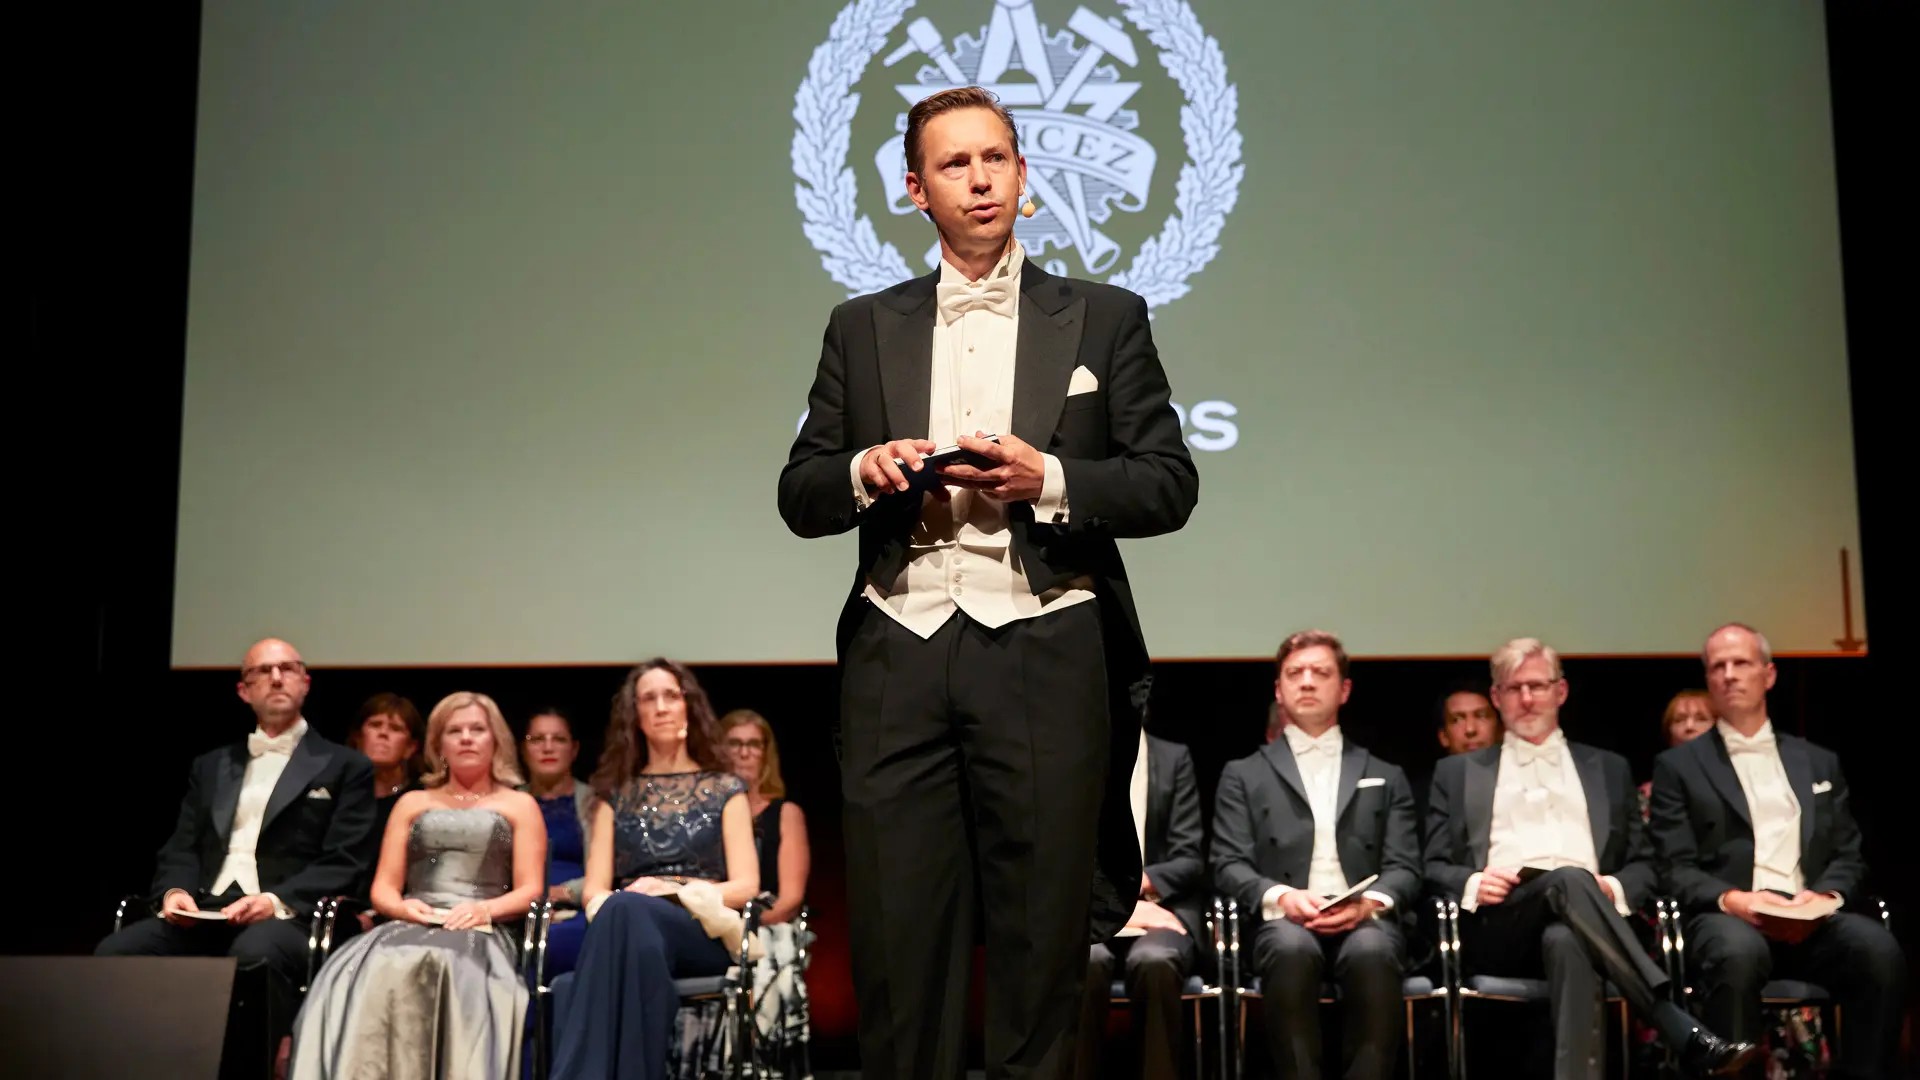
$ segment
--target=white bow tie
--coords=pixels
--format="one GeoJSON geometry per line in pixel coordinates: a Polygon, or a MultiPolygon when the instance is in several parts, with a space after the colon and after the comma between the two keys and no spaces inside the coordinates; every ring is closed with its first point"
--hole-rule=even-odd
{"type": "Polygon", "coordinates": [[[1743,736],[1735,732],[1724,732],[1723,736],[1729,755],[1774,753],[1776,749],[1776,740],[1773,732],[1769,730],[1750,737],[1743,736]]]}
{"type": "Polygon", "coordinates": [[[290,728],[279,735],[270,738],[257,730],[249,734],[247,740],[247,747],[250,757],[257,757],[270,753],[289,756],[297,742],[296,733],[290,728]]]}
{"type": "Polygon", "coordinates": [[[1322,753],[1331,756],[1337,756],[1340,745],[1335,729],[1331,729],[1319,737],[1310,736],[1297,728],[1290,726],[1285,729],[1285,735],[1296,758],[1304,757],[1314,753],[1322,753]]]}
{"type": "Polygon", "coordinates": [[[1509,747],[1514,754],[1516,764],[1526,766],[1537,762],[1549,766],[1558,766],[1561,761],[1561,744],[1556,740],[1541,744],[1534,744],[1521,740],[1515,740],[1509,747]]]}
{"type": "Polygon", "coordinates": [[[941,281],[937,286],[937,299],[942,321],[950,325],[969,310],[980,309],[1011,318],[1016,314],[1017,297],[1010,277],[997,277],[980,284],[941,281]]]}

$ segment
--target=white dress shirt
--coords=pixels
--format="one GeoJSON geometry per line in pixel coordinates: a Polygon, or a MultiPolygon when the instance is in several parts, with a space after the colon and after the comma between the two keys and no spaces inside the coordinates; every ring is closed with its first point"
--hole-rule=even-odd
{"type": "MultiPolygon", "coordinates": [[[[1282,732],[1293,754],[1305,789],[1314,826],[1314,839],[1306,890],[1323,898],[1339,895],[1351,887],[1339,859],[1336,833],[1341,763],[1345,740],[1337,723],[1316,738],[1289,723],[1282,732]]],[[[1283,917],[1279,899],[1294,887],[1276,883],[1262,897],[1262,918],[1271,920],[1283,917]]],[[[1362,895],[1379,903],[1384,911],[1393,908],[1393,898],[1386,893],[1369,890],[1362,895]]]]}
{"type": "Polygon", "coordinates": [[[1771,721],[1766,721],[1752,737],[1744,736],[1723,719],[1715,722],[1724,744],[1746,800],[1754,836],[1753,890],[1775,890],[1794,896],[1805,886],[1800,861],[1800,821],[1802,810],[1784,770],[1771,721]]]}
{"type": "MultiPolygon", "coordinates": [[[[256,857],[257,842],[271,795],[289,761],[294,748],[308,730],[308,723],[302,718],[277,737],[269,737],[258,728],[248,739],[250,758],[246,767],[228,842],[228,852],[216,876],[211,894],[220,895],[236,882],[246,896],[261,893],[256,857]]],[[[275,895],[267,894],[273,903],[277,918],[292,918],[292,913],[275,895]]]]}
{"type": "MultiPolygon", "coordinates": [[[[1585,791],[1564,732],[1557,728],[1538,746],[1509,731],[1504,738],[1495,787],[1489,838],[1488,866],[1508,868],[1528,866],[1543,868],[1577,867],[1597,875],[1599,869],[1585,791]]],[[[1468,878],[1460,906],[1467,911],[1478,910],[1478,888],[1484,875],[1478,871],[1468,878]]],[[[1624,916],[1630,914],[1623,888],[1615,876],[1605,876],[1616,910],[1624,916]]]]}
{"type": "MultiPolygon", "coordinates": [[[[962,487],[948,486],[948,502],[923,492],[921,518],[910,538],[907,561],[896,580],[868,582],[863,594],[883,611],[921,638],[929,638],[959,609],[984,626],[996,627],[1092,599],[1091,582],[1084,578],[1035,596],[1012,546],[1006,504],[962,487]]],[[[938,446],[953,445],[961,433],[1005,434],[1011,426],[1023,248],[1014,240],[999,263],[978,281],[968,281],[963,272],[943,260],[932,342],[927,438],[938,446]]],[[[1056,455],[1044,454],[1043,490],[1033,503],[1035,521],[1062,525],[1069,520],[1063,468],[1056,455]]],[[[874,501],[859,476],[862,452],[850,464],[850,481],[856,505],[863,509],[874,501]]]]}
{"type": "Polygon", "coordinates": [[[1147,810],[1149,773],[1147,737],[1143,729],[1140,734],[1135,764],[1132,771],[1129,789],[1132,814],[1143,867],[1146,861],[1145,841],[1145,827],[1147,810]]]}

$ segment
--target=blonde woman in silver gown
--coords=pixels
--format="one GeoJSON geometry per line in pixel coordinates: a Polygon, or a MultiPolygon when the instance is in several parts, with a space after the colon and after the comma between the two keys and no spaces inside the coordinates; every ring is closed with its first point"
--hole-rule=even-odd
{"type": "Polygon", "coordinates": [[[387,1080],[485,1080],[518,1076],[528,994],[519,972],[516,924],[544,890],[546,839],[543,817],[534,799],[520,791],[512,739],[496,704],[483,694],[457,693],[442,700],[429,717],[426,746],[429,769],[418,790],[402,795],[388,822],[371,891],[372,906],[388,921],[349,942],[322,967],[297,1018],[289,1074],[292,1080],[343,1080],[378,1077],[387,1080]]]}

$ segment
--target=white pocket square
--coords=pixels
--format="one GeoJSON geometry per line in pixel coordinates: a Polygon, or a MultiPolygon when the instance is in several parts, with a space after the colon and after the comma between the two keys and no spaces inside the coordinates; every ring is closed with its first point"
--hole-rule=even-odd
{"type": "Polygon", "coordinates": [[[331,799],[332,797],[329,791],[323,787],[310,790],[306,795],[306,798],[313,799],[331,799]]]}
{"type": "Polygon", "coordinates": [[[1385,778],[1373,777],[1358,779],[1355,789],[1382,786],[1386,783],[1385,778]]]}
{"type": "Polygon", "coordinates": [[[1831,791],[1833,784],[1829,781],[1817,781],[1812,786],[1812,793],[1817,795],[1831,791]]]}
{"type": "Polygon", "coordinates": [[[1085,366],[1077,366],[1071,374],[1067,392],[1067,397],[1093,392],[1099,388],[1099,382],[1096,376],[1085,366]]]}

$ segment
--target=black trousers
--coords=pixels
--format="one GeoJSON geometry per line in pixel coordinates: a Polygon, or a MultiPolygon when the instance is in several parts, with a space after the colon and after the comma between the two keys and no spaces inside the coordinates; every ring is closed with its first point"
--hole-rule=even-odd
{"type": "Polygon", "coordinates": [[[1342,1014],[1343,1047],[1339,1074],[1351,1080],[1384,1080],[1392,1076],[1401,1042],[1398,1021],[1403,1009],[1402,988],[1405,948],[1400,927],[1388,920],[1368,920],[1342,935],[1322,936],[1284,918],[1261,922],[1253,937],[1253,964],[1261,978],[1265,1029],[1278,1074],[1286,1080],[1316,1080],[1324,1074],[1319,1003],[1323,983],[1330,981],[1339,986],[1342,1014]]]}
{"type": "Polygon", "coordinates": [[[1198,946],[1189,935],[1158,928],[1140,936],[1091,945],[1088,956],[1077,1042],[1074,1077],[1084,1080],[1135,1074],[1130,1070],[1102,1069],[1100,1061],[1115,972],[1120,970],[1134,1019],[1131,1052],[1125,1060],[1139,1062],[1138,1074],[1146,1080],[1173,1080],[1182,1075],[1181,1065],[1184,1028],[1181,997],[1185,984],[1199,957],[1198,946]]]}
{"type": "MultiPolygon", "coordinates": [[[[94,952],[98,956],[232,956],[238,960],[230,1011],[227,1050],[223,1057],[222,1076],[264,1076],[281,1037],[290,1033],[298,1001],[298,989],[306,979],[309,929],[305,921],[269,918],[242,928],[219,922],[198,922],[181,928],[154,916],[133,922],[101,941],[94,952]]],[[[195,897],[202,910],[215,909],[238,898],[238,892],[224,897],[195,897]]]]}
{"type": "Polygon", "coordinates": [[[1554,1076],[1560,1080],[1600,1080],[1605,1064],[1604,980],[1610,980],[1634,1009],[1656,1027],[1669,1047],[1679,1050],[1692,1027],[1686,1014],[1665,997],[1670,979],[1642,948],[1629,922],[1617,912],[1591,873],[1577,868],[1558,868],[1519,886],[1500,904],[1485,906],[1462,919],[1464,960],[1478,973],[1537,978],[1543,966],[1549,989],[1554,1038],[1554,1076]]]}
{"type": "Polygon", "coordinates": [[[870,1080],[956,1080],[964,1074],[965,1018],[975,925],[983,925],[985,945],[985,1058],[989,1077],[1054,1077],[1068,1074],[1089,940],[1089,900],[1108,750],[1109,723],[1104,654],[1097,604],[1083,604],[990,630],[958,612],[926,641],[870,606],[842,656],[841,739],[850,929],[863,1073],[870,1080]]]}
{"type": "Polygon", "coordinates": [[[1898,1074],[1897,1058],[1904,996],[1905,962],[1898,943],[1876,920],[1861,914],[1843,911],[1826,920],[1801,942],[1791,945],[1766,939],[1757,929],[1736,917],[1716,912],[1691,916],[1685,929],[1689,977],[1699,995],[1702,1018],[1720,1036],[1756,1042],[1763,1031],[1761,988],[1774,975],[1811,981],[1832,993],[1842,1010],[1843,1030],[1838,1034],[1835,1077],[1890,1077],[1898,1074]]]}

